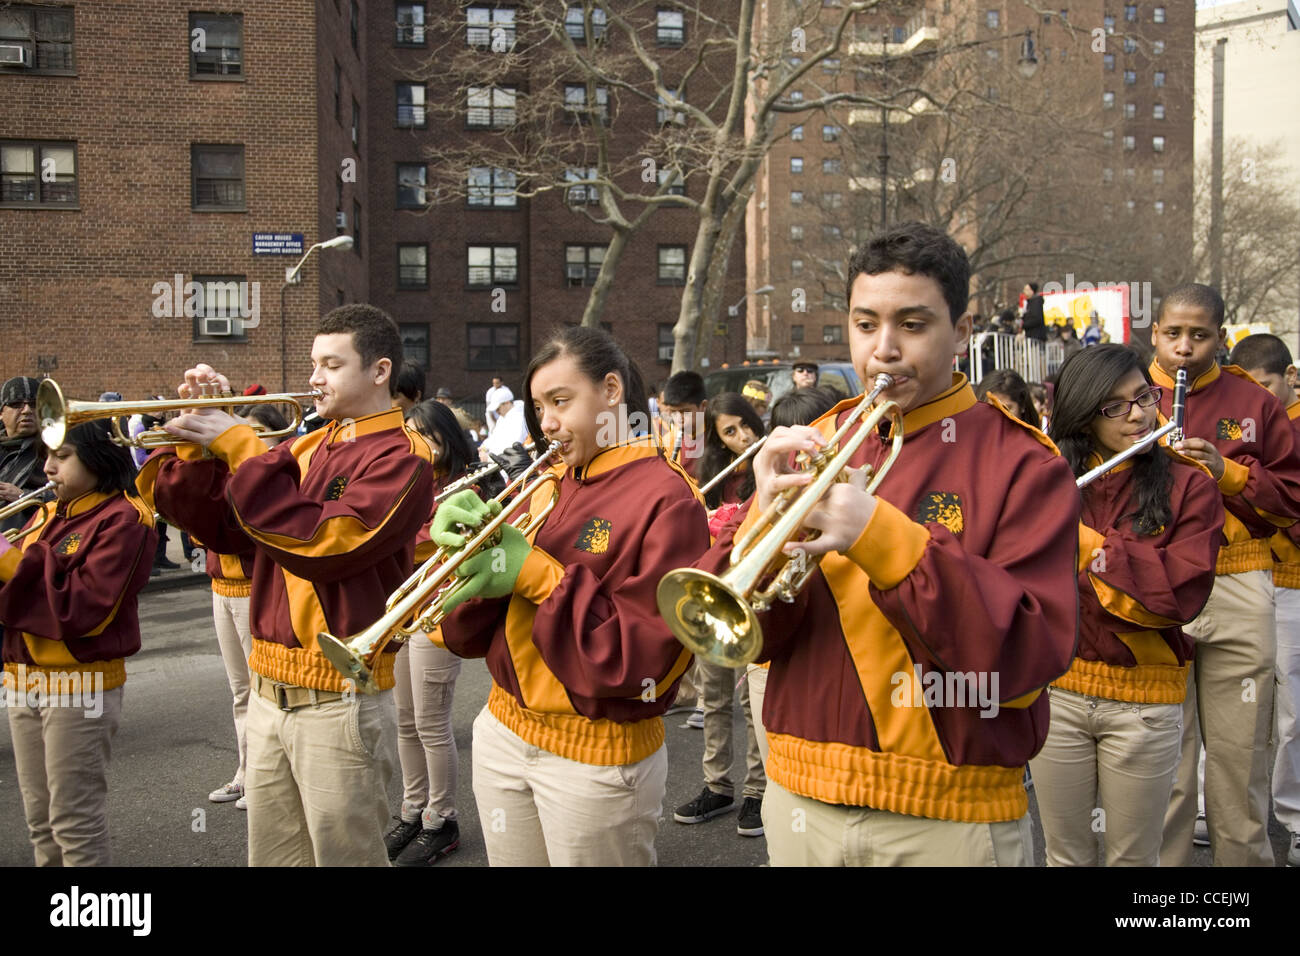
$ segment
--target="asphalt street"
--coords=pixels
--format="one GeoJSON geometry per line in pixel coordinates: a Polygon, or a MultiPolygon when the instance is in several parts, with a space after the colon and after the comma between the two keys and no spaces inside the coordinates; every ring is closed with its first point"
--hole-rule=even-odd
{"type": "MultiPolygon", "coordinates": [[[[206,794],[232,778],[237,762],[229,692],[211,618],[211,593],[205,585],[171,590],[150,590],[141,596],[142,651],[128,660],[122,724],[114,740],[109,776],[109,819],[114,863],[127,866],[240,866],[246,863],[246,815],[231,803],[210,804],[206,794]]],[[[673,822],[672,809],[696,796],[703,784],[701,770],[702,732],[685,727],[685,713],[667,717],[669,780],[657,841],[659,864],[666,866],[753,866],[766,862],[765,840],[737,835],[734,813],[691,827],[673,822]]],[[[460,848],[438,866],[486,866],[486,854],[471,787],[471,725],[486,699],[490,681],[482,661],[466,661],[455,689],[454,729],[461,760],[459,803],[462,838],[460,848]]],[[[8,719],[0,720],[0,866],[29,866],[33,860],[18,789],[8,719]]],[[[1285,833],[1274,819],[1271,828],[1276,856],[1286,859],[1285,833]]],[[[735,751],[738,762],[744,760],[743,720],[737,706],[735,751]]],[[[1031,792],[1037,863],[1044,863],[1041,832],[1031,792]]],[[[389,788],[392,808],[400,806],[400,778],[395,773],[389,788]]],[[[1196,849],[1197,865],[1209,865],[1209,850],[1196,849]]]]}

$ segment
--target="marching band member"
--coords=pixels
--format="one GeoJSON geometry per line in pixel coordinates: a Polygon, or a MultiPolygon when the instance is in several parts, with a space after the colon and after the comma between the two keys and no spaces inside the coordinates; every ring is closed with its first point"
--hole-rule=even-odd
{"type": "MultiPolygon", "coordinates": [[[[404,791],[399,818],[385,838],[389,858],[402,867],[430,866],[459,847],[459,832],[456,803],[459,761],[452,725],[453,696],[462,661],[426,635],[418,635],[400,645],[394,664],[399,759],[404,791]]],[[[433,451],[434,491],[435,495],[463,476],[476,455],[451,409],[435,401],[425,401],[414,406],[407,414],[407,426],[426,438],[433,451]]],[[[437,547],[429,540],[427,523],[417,538],[415,562],[418,567],[432,555],[437,547]]]]}
{"type": "MultiPolygon", "coordinates": [[[[392,766],[392,653],[379,654],[373,666],[380,694],[359,696],[318,649],[317,632],[350,635],[362,630],[382,616],[387,596],[405,581],[413,565],[415,536],[431,510],[433,479],[428,442],[404,428],[401,410],[393,404],[394,373],[401,370],[402,348],[396,324],[378,308],[359,304],[336,308],[321,320],[313,345],[311,386],[321,391],[315,410],[331,424],[268,452],[249,425],[210,407],[182,415],[163,427],[185,444],[176,449],[182,459],[195,459],[200,445],[227,467],[159,472],[154,484],[158,506],[219,552],[233,553],[250,541],[255,549],[251,608],[253,697],[247,723],[248,765],[246,779],[250,865],[389,865],[383,836],[389,819],[386,786],[392,766]]],[[[190,398],[207,382],[229,388],[226,380],[207,365],[189,369],[177,393],[190,398]]]]}
{"type": "MultiPolygon", "coordinates": [[[[1297,720],[1297,703],[1300,698],[1300,521],[1288,528],[1277,532],[1269,541],[1274,556],[1273,575],[1277,648],[1276,665],[1276,754],[1272,775],[1273,812],[1288,832],[1288,866],[1300,866],[1300,724],[1297,720]]],[[[1300,402],[1294,388],[1297,371],[1287,346],[1278,336],[1256,332],[1239,341],[1230,357],[1230,363],[1241,368],[1278,398],[1295,428],[1300,426],[1300,402]]]]}
{"type": "MultiPolygon", "coordinates": [[[[663,574],[709,547],[705,510],[681,467],[666,462],[651,437],[629,437],[628,416],[646,415],[642,377],[607,332],[576,326],[558,333],[530,362],[524,383],[530,431],[539,448],[560,441],[559,501],[531,543],[513,527],[505,525],[499,545],[469,558],[459,570],[467,588],[449,606],[473,596],[482,599],[459,605],[442,623],[441,638],[449,650],[463,657],[485,657],[493,682],[487,705],[474,722],[473,785],[491,865],[646,865],[655,863],[654,840],[667,780],[663,715],[691,658],[656,612],[656,589],[663,574]]],[[[433,541],[460,548],[467,539],[456,528],[476,524],[492,511],[470,491],[443,501],[433,519],[433,541]]],[[[546,486],[531,500],[535,515],[553,493],[546,486]]]]}
{"type": "Polygon", "coordinates": [[[126,449],[112,443],[107,422],[96,420],[70,428],[63,446],[47,454],[44,473],[55,485],[56,501],[47,503],[32,520],[46,523],[22,539],[21,550],[0,536],[0,620],[6,626],[3,647],[5,690],[19,696],[7,707],[17,772],[29,833],[38,866],[110,865],[107,772],[111,741],[121,721],[126,658],[141,648],[136,597],[148,580],[157,537],[151,512],[133,496],[134,466],[126,449]]]}
{"type": "MultiPolygon", "coordinates": [[[[1079,563],[1080,627],[1078,646],[1071,669],[1049,688],[1051,719],[1046,743],[1030,764],[1039,805],[1049,865],[1096,866],[1096,833],[1104,833],[1106,865],[1157,866],[1165,814],[1179,759],[1186,678],[1193,642],[1180,628],[1200,612],[1212,588],[1223,513],[1217,487],[1206,471],[1163,447],[1155,447],[1121,463],[1082,489],[1079,563]]],[[[1078,477],[1155,431],[1161,389],[1153,386],[1137,355],[1123,345],[1107,344],[1076,352],[1062,367],[1057,385],[1051,436],[1078,477]]]]}
{"type": "Polygon", "coordinates": [[[673,375],[664,384],[660,406],[661,414],[667,417],[671,424],[667,437],[663,445],[673,460],[682,467],[693,480],[697,481],[706,434],[701,427],[708,405],[703,378],[697,372],[683,371],[673,375]]]}
{"type": "Polygon", "coordinates": [[[1268,773],[1276,642],[1269,537],[1300,519],[1300,454],[1291,424],[1279,401],[1235,366],[1218,367],[1215,355],[1225,340],[1223,300],[1213,288],[1190,283],[1172,290],[1163,300],[1151,335],[1156,354],[1149,368],[1154,383],[1162,387],[1161,412],[1171,414],[1173,384],[1178,368],[1186,368],[1189,384],[1184,441],[1172,443],[1175,450],[1205,465],[1218,483],[1226,514],[1216,566],[1216,582],[1203,612],[1185,627],[1197,646],[1185,696],[1181,761],[1166,818],[1160,865],[1189,865],[1197,804],[1197,762],[1201,733],[1206,749],[1205,792],[1207,818],[1215,865],[1272,865],[1272,853],[1267,834],[1269,796],[1268,773]]]}
{"type": "MultiPolygon", "coordinates": [[[[704,785],[698,796],[676,809],[673,820],[683,824],[699,824],[736,808],[732,776],[733,703],[737,684],[735,671],[700,658],[696,661],[694,675],[699,682],[704,736],[703,765],[704,785]]],[[[701,487],[716,477],[766,432],[762,420],[748,400],[736,392],[717,394],[708,404],[704,448],[698,471],[701,487]]],[[[760,806],[766,782],[751,709],[749,681],[740,681],[741,706],[746,725],[746,772],[736,830],[740,835],[754,837],[764,835],[760,806]]],[[[705,506],[710,509],[710,531],[712,535],[754,491],[753,472],[743,462],[705,495],[705,506]]]]}
{"type": "MultiPolygon", "coordinates": [[[[1033,855],[1023,769],[1046,737],[1048,702],[1041,690],[1070,667],[1077,621],[1074,575],[1079,499],[1069,467],[1045,437],[976,397],[952,363],[970,337],[969,260],[957,242],[932,227],[908,222],[873,237],[854,253],[848,267],[849,337],[854,368],[865,383],[886,372],[894,378],[885,394],[905,412],[903,450],[874,497],[867,494],[861,464],[882,462],[888,445],[878,431],[867,439],[852,460],[851,480],[834,484],[803,525],[821,533],[815,540],[785,545],[786,554],[824,559],[792,603],[777,602],[759,616],[770,673],[763,713],[770,743],[763,820],[773,865],[1028,865],[1033,855]]],[[[859,400],[841,403],[811,427],[776,429],[755,459],[757,490],[738,536],[786,489],[809,483],[811,473],[791,471],[791,458],[818,449],[859,400]]],[[[726,565],[731,541],[725,533],[697,567],[718,574],[726,565]]]]}

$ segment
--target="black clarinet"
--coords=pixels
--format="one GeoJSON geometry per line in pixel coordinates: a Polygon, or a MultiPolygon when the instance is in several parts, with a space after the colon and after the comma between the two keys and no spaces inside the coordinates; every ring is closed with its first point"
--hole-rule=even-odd
{"type": "Polygon", "coordinates": [[[1186,401],[1188,388],[1186,368],[1178,368],[1176,376],[1176,380],[1173,400],[1171,420],[1175,426],[1169,437],[1169,443],[1171,447],[1175,442],[1182,441],[1185,436],[1186,401]]]}

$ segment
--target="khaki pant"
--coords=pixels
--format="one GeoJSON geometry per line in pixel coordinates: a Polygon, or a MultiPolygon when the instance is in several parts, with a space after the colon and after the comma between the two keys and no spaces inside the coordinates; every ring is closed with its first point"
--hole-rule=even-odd
{"type": "Polygon", "coordinates": [[[1272,789],[1274,813],[1281,824],[1292,833],[1300,832],[1300,723],[1297,718],[1300,695],[1300,590],[1288,588],[1275,588],[1277,636],[1276,679],[1276,712],[1275,759],[1273,768],[1272,789]]]}
{"type": "Polygon", "coordinates": [[[674,700],[674,706],[687,705],[694,707],[700,706],[699,701],[701,695],[697,677],[700,659],[695,657],[684,673],[679,684],[677,696],[674,700]]]}
{"type": "Polygon", "coordinates": [[[733,706],[739,672],[741,704],[746,723],[746,775],[743,788],[744,798],[761,798],[766,784],[763,759],[759,750],[751,714],[749,684],[743,672],[697,659],[698,675],[701,679],[701,705],[703,709],[704,735],[703,768],[705,783],[713,792],[730,797],[736,792],[731,775],[733,752],[733,706]]]}
{"type": "Polygon", "coordinates": [[[248,807],[249,866],[388,866],[389,862],[383,838],[389,819],[386,784],[393,770],[394,705],[391,692],[338,699],[285,712],[255,692],[251,696],[247,727],[248,761],[245,789],[248,807]]]}
{"type": "Polygon", "coordinates": [[[232,707],[239,763],[232,782],[242,785],[245,777],[247,756],[246,739],[246,722],[250,689],[250,674],[247,662],[252,650],[249,620],[250,597],[231,597],[213,593],[213,614],[218,643],[233,700],[232,707]]]}
{"type": "Polygon", "coordinates": [[[110,758],[111,740],[120,725],[124,687],[102,691],[102,712],[96,716],[84,706],[58,706],[52,702],[40,707],[27,706],[26,702],[9,707],[9,720],[19,787],[37,866],[111,866],[108,820],[107,766],[110,758]]]}
{"type": "Polygon", "coordinates": [[[747,667],[747,678],[750,701],[750,718],[756,741],[764,768],[768,757],[768,740],[762,716],[762,710],[769,669],[752,664],[747,667]]]}
{"type": "Polygon", "coordinates": [[[1033,866],[1033,848],[1029,814],[1015,821],[992,823],[965,823],[916,817],[880,810],[832,805],[794,794],[770,780],[763,801],[762,817],[772,866],[1033,866]]]}
{"type": "Polygon", "coordinates": [[[1218,576],[1206,607],[1184,630],[1196,640],[1195,659],[1189,671],[1180,762],[1165,821],[1160,860],[1162,866],[1190,866],[1197,801],[1197,759],[1200,740],[1206,745],[1205,804],[1215,866],[1273,865],[1273,856],[1267,833],[1269,805],[1269,740],[1272,732],[1275,649],[1275,625],[1272,582],[1267,571],[1253,571],[1218,576]]]}
{"type": "Polygon", "coordinates": [[[1182,709],[1181,704],[1133,704],[1050,687],[1050,727],[1044,747],[1030,763],[1045,839],[1048,866],[1096,866],[1098,834],[1103,834],[1106,866],[1158,866],[1164,817],[1180,756],[1182,709]]]}
{"type": "Polygon", "coordinates": [[[455,802],[458,783],[458,754],[451,721],[455,682],[461,667],[461,659],[431,642],[425,634],[418,634],[401,646],[394,663],[398,753],[403,782],[402,820],[412,823],[424,814],[427,823],[433,823],[433,814],[449,820],[457,817],[455,802]]]}
{"type": "Polygon", "coordinates": [[[473,786],[490,866],[610,866],[655,865],[656,857],[654,843],[666,785],[667,755],[664,747],[637,763],[623,766],[599,766],[575,762],[526,743],[484,708],[475,720],[473,734],[473,786]]]}

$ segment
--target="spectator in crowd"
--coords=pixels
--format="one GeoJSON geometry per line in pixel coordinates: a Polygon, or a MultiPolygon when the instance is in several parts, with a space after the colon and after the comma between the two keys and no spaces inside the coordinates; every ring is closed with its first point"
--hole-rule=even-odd
{"type": "Polygon", "coordinates": [[[1101,342],[1103,333],[1099,321],[1098,312],[1094,311],[1090,314],[1089,324],[1085,330],[1082,339],[1084,348],[1102,343],[1101,342]]]}
{"type": "Polygon", "coordinates": [[[1023,329],[1027,338],[1046,342],[1047,332],[1044,315],[1044,299],[1039,293],[1039,287],[1037,283],[1032,282],[1026,284],[1023,290],[1026,300],[1022,317],[1023,329]]]}
{"type": "Polygon", "coordinates": [[[492,385],[485,394],[485,418],[489,433],[494,429],[497,418],[502,414],[499,410],[503,402],[513,402],[514,397],[510,389],[503,384],[503,379],[499,375],[492,378],[492,385]]]}
{"type": "Polygon", "coordinates": [[[792,379],[795,389],[816,386],[819,368],[816,362],[806,360],[802,360],[795,363],[792,367],[792,379]]]}
{"type": "Polygon", "coordinates": [[[404,414],[410,411],[412,407],[424,399],[426,373],[421,366],[413,364],[404,364],[397,378],[394,400],[397,406],[401,408],[404,414]]]}
{"type": "MultiPolygon", "coordinates": [[[[40,439],[35,405],[39,380],[29,377],[17,376],[5,381],[0,390],[0,418],[3,422],[3,434],[0,438],[0,506],[7,504],[27,493],[45,485],[47,481],[44,471],[45,458],[44,447],[40,439]]],[[[29,509],[0,522],[0,530],[9,530],[22,527],[31,515],[29,509]]]]}
{"type": "Polygon", "coordinates": [[[743,385],[742,394],[750,403],[759,416],[763,418],[765,423],[768,416],[771,400],[771,392],[765,383],[757,379],[750,379],[743,385]]]}

